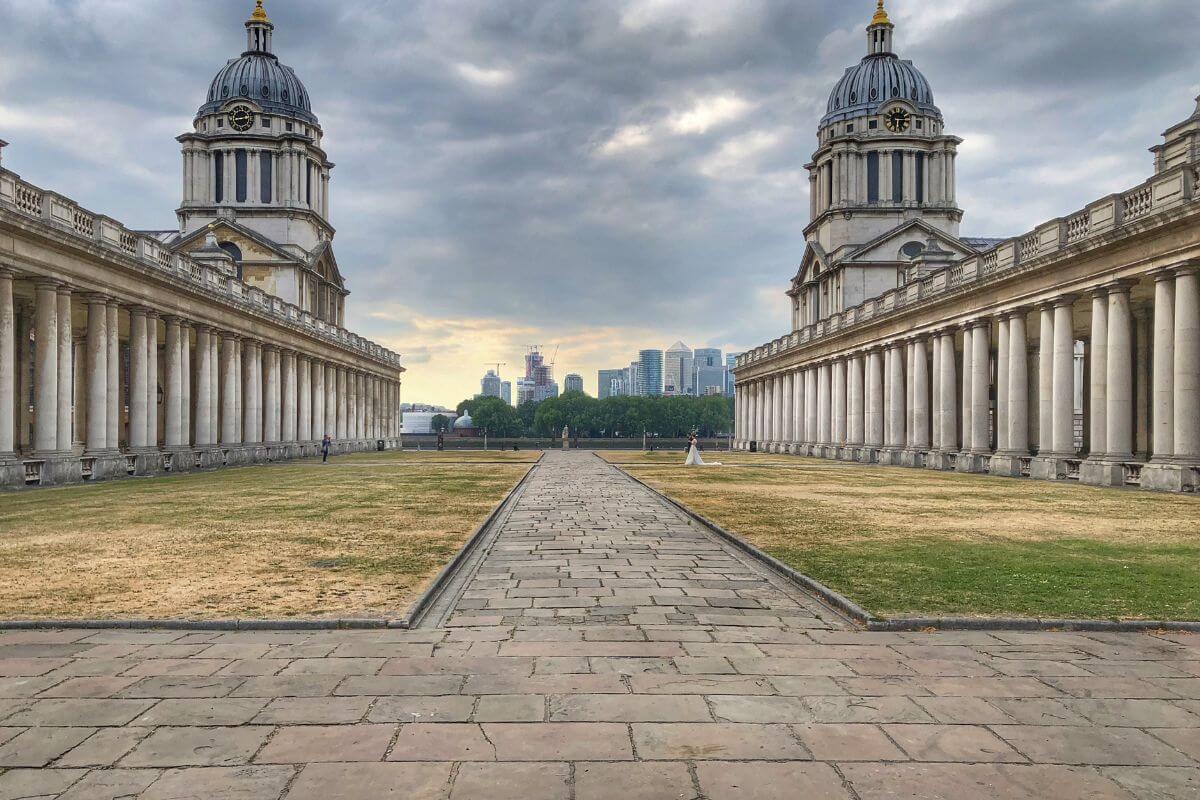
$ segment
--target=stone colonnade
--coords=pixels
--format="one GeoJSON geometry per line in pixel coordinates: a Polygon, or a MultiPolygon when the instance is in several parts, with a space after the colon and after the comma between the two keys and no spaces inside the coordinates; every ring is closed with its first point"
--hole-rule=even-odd
{"type": "Polygon", "coordinates": [[[737,447],[858,461],[1056,480],[1077,479],[1088,484],[1184,491],[1200,489],[1200,265],[1192,262],[1152,272],[1140,280],[1109,281],[1085,292],[977,315],[738,381],[736,392],[737,447]],[[1083,385],[1076,385],[1075,341],[1085,344],[1083,385]],[[1083,395],[1083,419],[1076,416],[1076,397],[1083,395]]]}
{"type": "Polygon", "coordinates": [[[327,433],[335,440],[334,452],[374,449],[380,439],[392,447],[400,440],[400,382],[396,368],[370,364],[366,358],[348,351],[343,362],[305,352],[297,336],[294,349],[135,304],[124,304],[111,295],[81,291],[60,281],[25,275],[0,263],[0,487],[33,483],[48,484],[264,461],[318,454],[321,439],[327,433]]]}

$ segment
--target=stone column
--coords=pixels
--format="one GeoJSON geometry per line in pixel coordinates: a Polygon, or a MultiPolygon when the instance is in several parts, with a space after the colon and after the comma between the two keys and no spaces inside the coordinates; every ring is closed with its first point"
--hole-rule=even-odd
{"type": "Polygon", "coordinates": [[[296,439],[302,442],[308,442],[312,440],[312,401],[313,397],[312,384],[312,367],[310,359],[306,356],[293,355],[296,371],[297,423],[296,439]]]}
{"type": "Polygon", "coordinates": [[[71,297],[71,287],[60,284],[57,289],[56,303],[57,307],[57,358],[58,380],[56,440],[56,450],[69,454],[73,448],[74,363],[71,297]]]}
{"type": "Polygon", "coordinates": [[[286,443],[293,443],[297,441],[298,383],[296,371],[297,361],[295,352],[290,350],[282,353],[282,409],[283,413],[280,434],[282,441],[286,443]]]}
{"type": "Polygon", "coordinates": [[[325,372],[325,385],[326,391],[324,428],[322,435],[327,433],[334,439],[340,439],[338,421],[339,417],[338,406],[338,369],[332,364],[326,364],[324,368],[325,372]]]}
{"type": "Polygon", "coordinates": [[[911,344],[913,369],[911,381],[913,388],[913,411],[912,415],[913,425],[912,447],[921,453],[930,449],[929,409],[929,366],[926,350],[926,338],[922,336],[915,339],[911,344]]]}
{"type": "Polygon", "coordinates": [[[263,401],[264,441],[269,444],[278,443],[280,439],[281,397],[280,372],[280,353],[279,348],[273,345],[263,345],[262,352],[265,360],[264,397],[263,401]]]}
{"type": "MultiPolygon", "coordinates": [[[[806,391],[805,376],[803,370],[796,370],[793,374],[793,422],[794,440],[797,445],[806,444],[806,421],[807,417],[805,405],[806,391]]],[[[792,452],[799,452],[798,448],[792,452]]]]}
{"type": "Polygon", "coordinates": [[[355,387],[356,395],[356,438],[360,440],[365,439],[366,435],[366,388],[365,375],[359,371],[356,375],[355,387]]]}
{"type": "Polygon", "coordinates": [[[864,389],[863,358],[862,354],[856,354],[849,361],[848,420],[848,444],[852,447],[861,447],[864,442],[864,389]]]}
{"type": "MultiPolygon", "coordinates": [[[[832,366],[828,362],[818,366],[818,408],[819,440],[821,445],[826,448],[830,447],[833,443],[832,394],[832,366]]],[[[829,453],[821,453],[827,457],[829,453]]]]}
{"type": "Polygon", "coordinates": [[[348,378],[345,368],[337,367],[337,439],[344,441],[349,437],[350,428],[348,414],[349,407],[348,394],[348,378]]]}
{"type": "Polygon", "coordinates": [[[832,438],[834,446],[840,448],[845,445],[847,436],[846,403],[846,365],[844,359],[837,359],[831,366],[832,396],[832,411],[833,425],[832,438]]]}
{"type": "Polygon", "coordinates": [[[1092,291],[1091,338],[1089,348],[1090,389],[1088,406],[1090,451],[1088,455],[1089,459],[1102,459],[1107,450],[1107,403],[1108,291],[1105,286],[1092,291]]]}
{"type": "Polygon", "coordinates": [[[256,442],[256,408],[255,387],[260,382],[256,380],[255,368],[257,344],[250,340],[243,340],[242,345],[242,354],[240,382],[241,394],[241,407],[242,427],[244,439],[247,444],[252,444],[256,442]]]}
{"type": "Polygon", "coordinates": [[[106,369],[107,384],[106,395],[106,450],[117,452],[120,446],[121,416],[122,409],[121,394],[119,329],[119,306],[115,299],[109,299],[106,304],[106,340],[107,346],[106,369]]]}
{"type": "Polygon", "coordinates": [[[210,421],[209,425],[210,443],[214,445],[218,442],[220,427],[221,402],[220,398],[221,366],[219,351],[220,347],[220,338],[218,333],[215,329],[210,332],[210,367],[211,371],[210,380],[210,421]]]}
{"type": "Polygon", "coordinates": [[[1174,388],[1173,384],[1175,329],[1175,273],[1173,269],[1155,272],[1154,331],[1152,381],[1152,461],[1168,460],[1174,456],[1174,388]]]}
{"type": "Polygon", "coordinates": [[[905,378],[904,345],[900,343],[894,343],[889,347],[892,355],[888,381],[891,387],[891,407],[889,411],[889,417],[891,428],[891,439],[887,446],[894,450],[902,449],[905,445],[907,436],[906,425],[906,400],[907,390],[905,378]]]}
{"type": "Polygon", "coordinates": [[[1039,322],[1038,365],[1038,454],[1053,452],[1054,397],[1054,304],[1047,303],[1038,306],[1039,322]]]}
{"type": "Polygon", "coordinates": [[[1177,272],[1175,284],[1175,326],[1173,375],[1174,393],[1173,400],[1174,422],[1174,457],[1181,462],[1195,466],[1200,460],[1200,266],[1190,264],[1177,272]]]}
{"type": "Polygon", "coordinates": [[[990,388],[989,361],[990,351],[989,342],[990,326],[987,321],[977,321],[972,330],[972,452],[982,455],[991,453],[989,437],[990,388]]]}
{"type": "Polygon", "coordinates": [[[1052,450],[1062,458],[1071,458],[1075,456],[1073,419],[1074,411],[1074,360],[1073,297],[1060,299],[1055,305],[1054,316],[1052,431],[1052,450]]]}
{"type": "MultiPolygon", "coordinates": [[[[804,370],[805,410],[805,442],[810,448],[818,442],[819,427],[818,422],[818,398],[816,368],[810,367],[804,370]]],[[[811,450],[807,450],[807,454],[811,454],[811,450]]]]}
{"type": "Polygon", "coordinates": [[[893,447],[895,436],[894,426],[895,388],[893,381],[893,363],[895,356],[892,345],[888,344],[884,346],[882,357],[883,363],[883,380],[882,384],[883,396],[883,444],[885,448],[893,447]]]}
{"type": "Polygon", "coordinates": [[[182,321],[180,335],[180,369],[181,383],[180,398],[182,437],[182,443],[185,448],[190,448],[192,444],[192,397],[191,334],[192,326],[186,321],[182,321]]]}
{"type": "Polygon", "coordinates": [[[1029,380],[1028,349],[1026,339],[1026,309],[1015,309],[1007,313],[1003,321],[1006,334],[1004,350],[1006,354],[1004,392],[1006,409],[1003,426],[1004,436],[1004,449],[998,449],[990,463],[991,474],[1015,477],[1022,475],[1023,463],[1022,459],[1028,457],[1029,422],[1028,418],[1029,396],[1028,386],[1029,380]]]}
{"type": "Polygon", "coordinates": [[[794,428],[795,401],[794,394],[794,380],[792,372],[787,372],[782,377],[783,400],[782,404],[783,420],[781,441],[789,446],[796,438],[794,428]]]}
{"type": "Polygon", "coordinates": [[[314,359],[311,363],[312,373],[311,388],[312,386],[311,417],[312,422],[309,437],[311,441],[318,441],[323,438],[325,421],[325,400],[326,396],[325,381],[325,365],[314,359]]]}
{"type": "Polygon", "coordinates": [[[1153,335],[1152,308],[1141,303],[1134,311],[1134,404],[1134,460],[1144,462],[1149,459],[1150,445],[1151,372],[1152,359],[1150,345],[1153,335]]]}
{"type": "MultiPolygon", "coordinates": [[[[103,295],[88,295],[87,300],[87,419],[86,452],[91,455],[108,450],[107,424],[108,420],[108,365],[107,297],[103,295]]],[[[0,454],[5,451],[0,441],[0,454]]]]}
{"type": "MultiPolygon", "coordinates": [[[[905,433],[903,444],[906,449],[915,449],[915,397],[916,387],[914,379],[916,354],[913,340],[910,339],[902,345],[902,351],[905,366],[904,385],[905,408],[904,421],[905,433]]],[[[906,154],[906,164],[909,159],[906,154]]]]}
{"type": "Polygon", "coordinates": [[[130,357],[129,398],[129,445],[131,449],[144,449],[148,446],[147,435],[148,427],[147,418],[149,414],[147,385],[148,376],[147,318],[145,309],[137,306],[129,309],[130,329],[129,347],[130,357]]]}
{"type": "Polygon", "coordinates": [[[196,368],[195,442],[197,449],[212,446],[211,418],[211,381],[212,377],[210,339],[213,331],[208,325],[198,325],[196,329],[197,343],[196,368]]]}
{"type": "Polygon", "coordinates": [[[182,411],[182,367],[180,355],[180,319],[174,316],[165,317],[166,330],[165,375],[165,448],[179,448],[183,446],[182,411]]]}
{"type": "Polygon", "coordinates": [[[952,329],[941,333],[941,352],[939,362],[940,375],[939,386],[939,422],[941,426],[940,443],[940,455],[932,466],[941,469],[949,469],[951,464],[947,454],[958,451],[958,386],[956,360],[955,334],[952,329]]]}
{"type": "Polygon", "coordinates": [[[1106,428],[1106,452],[1108,460],[1121,463],[1133,460],[1133,361],[1133,321],[1130,306],[1131,282],[1117,282],[1108,286],[1107,392],[1106,428]]]}
{"type": "Polygon", "coordinates": [[[963,461],[971,449],[973,432],[973,404],[972,399],[973,379],[972,362],[974,349],[972,327],[969,323],[962,325],[963,346],[962,363],[961,418],[961,449],[959,458],[957,463],[963,461]]]}
{"type": "Polygon", "coordinates": [[[768,443],[772,440],[772,415],[773,383],[770,377],[762,379],[760,391],[760,416],[759,437],[761,442],[768,443]]]}
{"type": "Polygon", "coordinates": [[[885,430],[885,402],[884,360],[879,349],[875,348],[868,352],[866,367],[866,398],[865,413],[867,446],[876,450],[883,447],[885,430]]]}
{"type": "Polygon", "coordinates": [[[1009,371],[1010,349],[1010,321],[1008,315],[1001,315],[998,319],[996,377],[996,403],[995,426],[996,452],[1005,452],[1009,451],[1009,371]]]}
{"type": "Polygon", "coordinates": [[[240,429],[238,417],[238,374],[241,370],[241,360],[238,353],[238,337],[228,332],[221,335],[221,444],[228,447],[235,447],[241,444],[240,429]]]}
{"type": "Polygon", "coordinates": [[[147,378],[147,447],[154,449],[159,447],[158,402],[159,378],[158,351],[158,326],[159,316],[156,311],[148,310],[146,316],[147,378]]]}
{"type": "Polygon", "coordinates": [[[930,422],[931,452],[942,450],[941,439],[942,430],[941,421],[941,367],[942,337],[940,332],[932,332],[929,341],[929,346],[931,350],[930,389],[930,422]]]}
{"type": "MultiPolygon", "coordinates": [[[[16,442],[16,398],[17,394],[16,327],[13,286],[15,272],[0,265],[0,462],[15,460],[16,442]]],[[[24,476],[12,478],[17,481],[24,476]]]]}

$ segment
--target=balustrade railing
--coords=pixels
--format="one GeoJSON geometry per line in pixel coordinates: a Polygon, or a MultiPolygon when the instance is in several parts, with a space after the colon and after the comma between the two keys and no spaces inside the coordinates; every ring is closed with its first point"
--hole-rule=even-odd
{"type": "Polygon", "coordinates": [[[301,327],[313,334],[390,365],[400,366],[400,355],[342,329],[318,320],[298,307],[277,298],[268,298],[236,278],[219,273],[182,254],[178,254],[162,246],[158,240],[127,229],[105,217],[99,217],[52,192],[48,193],[20,179],[16,174],[0,168],[0,208],[9,207],[26,216],[56,225],[59,229],[122,252],[154,267],[159,274],[164,271],[183,280],[196,282],[222,300],[244,306],[248,305],[288,325],[301,327]],[[260,296],[256,299],[251,296],[256,291],[260,296]]]}
{"type": "MultiPolygon", "coordinates": [[[[1092,237],[1106,234],[1123,225],[1195,200],[1195,186],[1200,184],[1200,165],[1188,163],[1157,174],[1143,184],[1119,195],[1099,201],[1083,211],[1046,223],[1029,233],[1000,243],[976,256],[966,257],[925,278],[916,277],[899,289],[865,301],[859,306],[809,324],[800,329],[797,344],[803,344],[936,297],[942,292],[995,277],[1037,258],[1053,254],[1092,237]]],[[[736,362],[737,367],[750,364],[770,354],[765,345],[746,352],[736,362]]]]}

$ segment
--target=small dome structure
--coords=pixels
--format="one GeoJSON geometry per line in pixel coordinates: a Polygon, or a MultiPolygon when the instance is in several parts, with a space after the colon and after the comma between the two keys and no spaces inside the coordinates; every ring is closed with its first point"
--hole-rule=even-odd
{"type": "Polygon", "coordinates": [[[474,428],[473,420],[469,414],[464,414],[455,420],[453,427],[456,430],[473,430],[474,428]]]}

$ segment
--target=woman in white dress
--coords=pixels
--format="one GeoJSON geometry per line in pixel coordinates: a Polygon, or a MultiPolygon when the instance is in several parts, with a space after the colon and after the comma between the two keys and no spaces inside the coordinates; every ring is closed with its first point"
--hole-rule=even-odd
{"type": "Polygon", "coordinates": [[[706,462],[700,457],[697,436],[693,433],[689,438],[689,445],[687,457],[685,461],[685,466],[719,466],[720,462],[706,462]]]}

